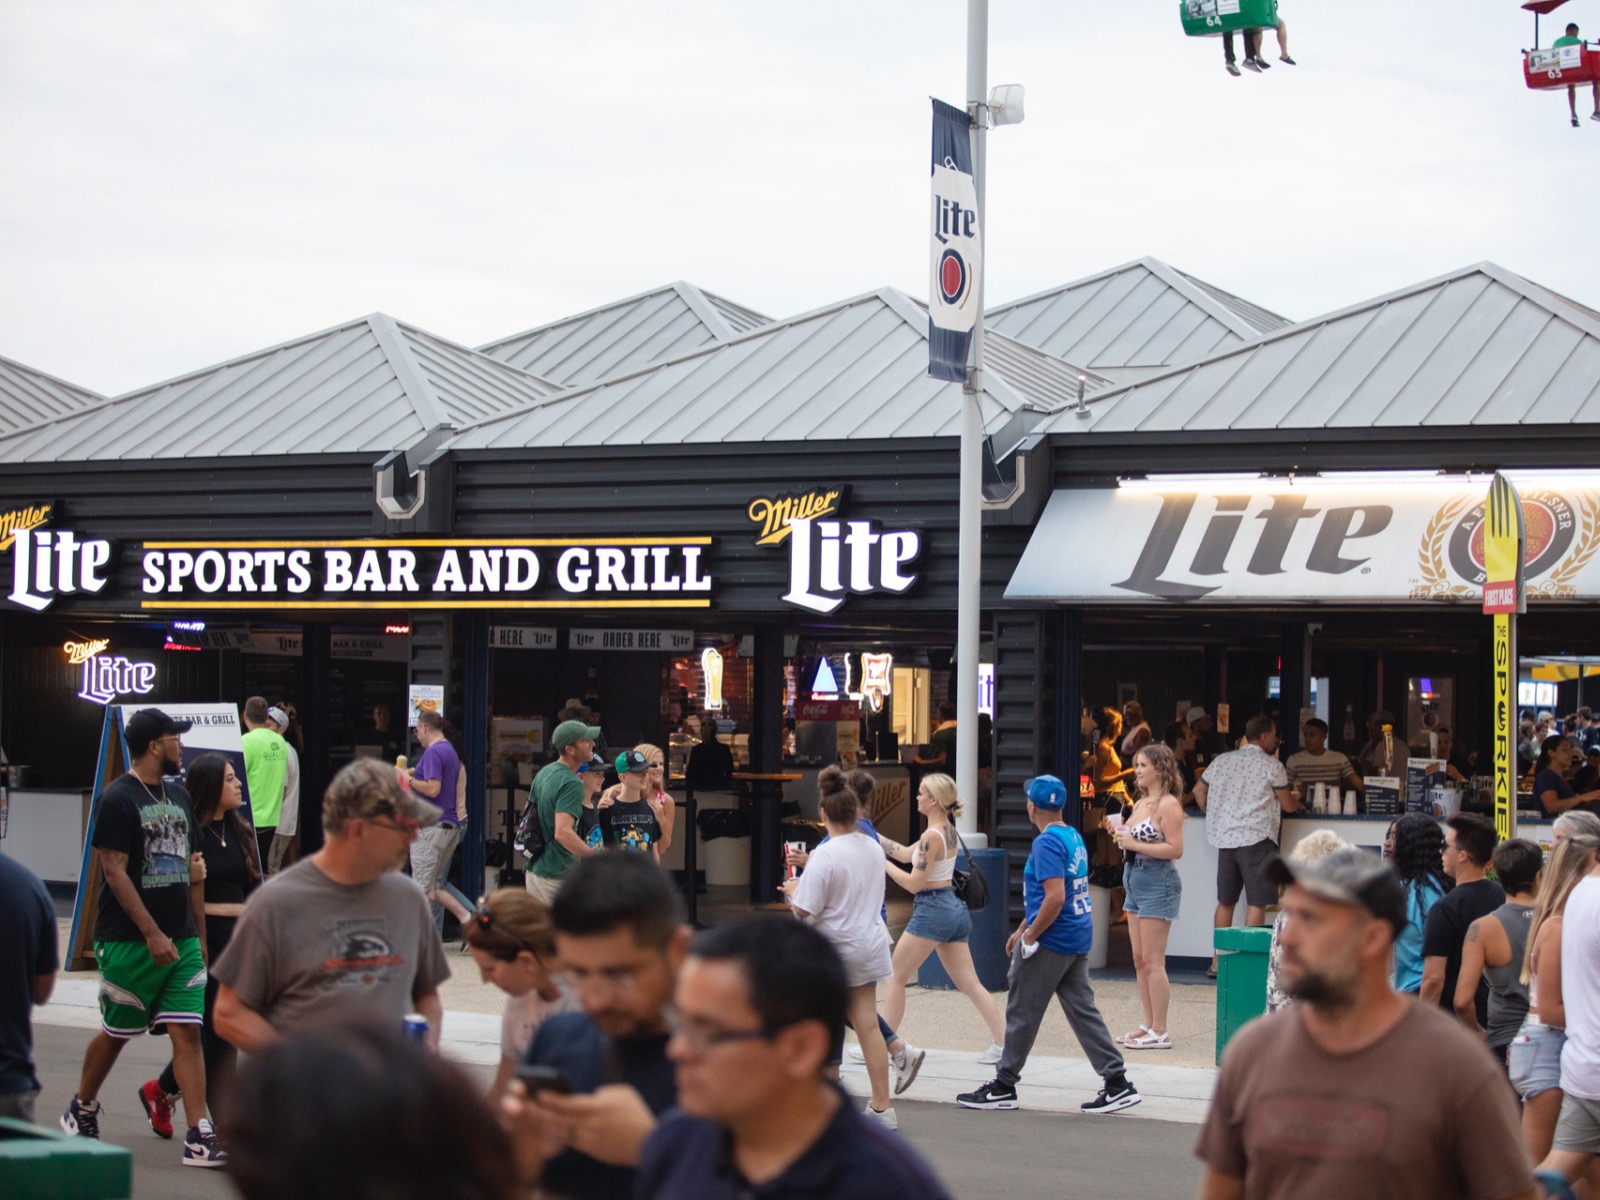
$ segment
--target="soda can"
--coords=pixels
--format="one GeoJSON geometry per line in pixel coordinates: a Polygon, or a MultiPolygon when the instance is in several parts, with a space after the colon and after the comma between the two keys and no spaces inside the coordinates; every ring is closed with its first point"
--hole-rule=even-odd
{"type": "Polygon", "coordinates": [[[419,1013],[410,1013],[403,1018],[403,1034],[408,1041],[425,1042],[429,1031],[429,1023],[426,1017],[419,1013]]]}

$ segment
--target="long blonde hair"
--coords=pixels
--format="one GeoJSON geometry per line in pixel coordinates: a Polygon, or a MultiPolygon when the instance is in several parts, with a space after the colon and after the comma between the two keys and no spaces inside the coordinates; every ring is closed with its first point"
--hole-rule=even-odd
{"type": "Polygon", "coordinates": [[[640,743],[634,747],[634,751],[644,756],[648,762],[659,757],[663,764],[663,771],[661,792],[665,793],[664,785],[666,781],[665,772],[665,755],[660,747],[650,743],[640,743]]]}
{"type": "Polygon", "coordinates": [[[933,773],[923,776],[921,783],[928,789],[949,821],[953,824],[963,811],[955,780],[949,775],[941,773],[933,773]]]}
{"type": "Polygon", "coordinates": [[[1533,954],[1541,927],[1549,918],[1561,916],[1571,894],[1581,880],[1594,866],[1600,841],[1584,835],[1564,839],[1556,844],[1550,855],[1531,919],[1520,977],[1522,984],[1530,982],[1533,954]]]}

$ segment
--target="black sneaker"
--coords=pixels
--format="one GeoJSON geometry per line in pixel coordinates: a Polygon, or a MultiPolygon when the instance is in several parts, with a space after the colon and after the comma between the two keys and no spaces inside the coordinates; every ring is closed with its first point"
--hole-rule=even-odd
{"type": "Polygon", "coordinates": [[[997,1080],[992,1080],[973,1092],[960,1094],[956,1098],[958,1105],[971,1109],[1018,1110],[1020,1106],[1014,1086],[1002,1084],[997,1080]]]}
{"type": "Polygon", "coordinates": [[[1087,1114],[1110,1114],[1137,1105],[1142,1098],[1129,1080],[1124,1079],[1106,1083],[1094,1099],[1083,1104],[1080,1109],[1087,1114]]]}
{"type": "Polygon", "coordinates": [[[1282,54],[1279,61],[1287,65],[1295,66],[1298,63],[1293,58],[1286,54],[1282,54]]]}
{"type": "Polygon", "coordinates": [[[1264,59],[1258,57],[1255,61],[1259,70],[1264,71],[1271,69],[1270,64],[1264,59]]]}
{"type": "Polygon", "coordinates": [[[86,1104],[74,1096],[60,1120],[60,1127],[66,1134],[96,1139],[100,1137],[98,1121],[101,1106],[98,1101],[86,1104]]]}
{"type": "Polygon", "coordinates": [[[191,1167],[217,1168],[225,1165],[227,1157],[217,1138],[210,1121],[202,1118],[197,1126],[189,1130],[185,1141],[182,1165],[191,1167]]]}

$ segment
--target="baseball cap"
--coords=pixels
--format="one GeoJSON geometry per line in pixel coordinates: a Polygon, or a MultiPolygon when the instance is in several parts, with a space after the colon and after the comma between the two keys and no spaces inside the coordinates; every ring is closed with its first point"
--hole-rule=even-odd
{"type": "Polygon", "coordinates": [[[580,720],[566,720],[557,725],[553,733],[551,741],[553,748],[559,751],[581,740],[595,741],[600,737],[601,729],[597,726],[590,725],[580,720]]]}
{"type": "Polygon", "coordinates": [[[615,761],[615,766],[619,775],[633,773],[641,773],[647,771],[649,764],[645,755],[635,750],[628,750],[619,754],[615,761]]]}
{"type": "Polygon", "coordinates": [[[399,786],[394,766],[372,759],[358,759],[348,764],[337,773],[325,792],[322,809],[324,825],[331,829],[340,829],[348,820],[392,817],[401,822],[413,822],[420,826],[431,826],[441,818],[442,810],[416,794],[399,786]]]}
{"type": "Polygon", "coordinates": [[[1185,715],[1185,723],[1192,723],[1197,720],[1208,717],[1209,715],[1203,707],[1197,706],[1193,706],[1188,709],[1185,715]]]}
{"type": "Polygon", "coordinates": [[[1042,775],[1026,781],[1025,790],[1026,798],[1037,808],[1052,810],[1061,810],[1067,801],[1067,790],[1063,781],[1054,775],[1042,775]]]}
{"type": "Polygon", "coordinates": [[[283,729],[287,729],[289,725],[289,719],[286,713],[282,708],[274,706],[269,708],[267,716],[269,720],[283,729]]]}
{"type": "Polygon", "coordinates": [[[185,733],[193,727],[190,720],[176,720],[160,709],[150,708],[137,711],[126,720],[124,727],[124,739],[131,754],[136,757],[145,753],[151,743],[165,736],[185,733]]]}
{"type": "Polygon", "coordinates": [[[577,766],[575,773],[581,774],[593,772],[599,772],[603,773],[607,765],[604,759],[597,754],[593,754],[590,760],[577,766]]]}
{"type": "Polygon", "coordinates": [[[1264,876],[1278,885],[1297,884],[1312,894],[1334,903],[1364,907],[1373,916],[1390,923],[1397,936],[1407,923],[1407,906],[1405,888],[1390,865],[1373,853],[1351,846],[1311,862],[1296,862],[1284,857],[1276,857],[1265,866],[1264,876]]]}

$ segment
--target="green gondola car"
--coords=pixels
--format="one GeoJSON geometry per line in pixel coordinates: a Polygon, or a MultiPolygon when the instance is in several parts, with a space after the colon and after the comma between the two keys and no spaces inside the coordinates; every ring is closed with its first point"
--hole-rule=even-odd
{"type": "Polygon", "coordinates": [[[1185,34],[1191,37],[1219,36],[1224,33],[1250,29],[1271,29],[1277,26],[1277,0],[1178,0],[1185,34]]]}

